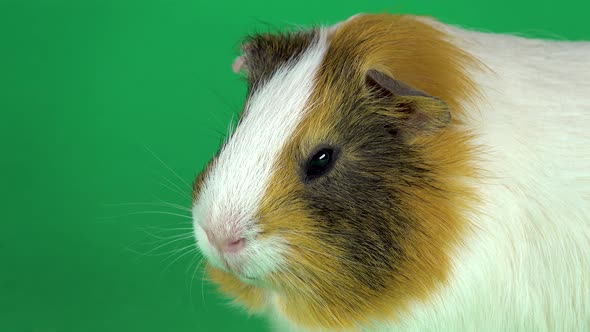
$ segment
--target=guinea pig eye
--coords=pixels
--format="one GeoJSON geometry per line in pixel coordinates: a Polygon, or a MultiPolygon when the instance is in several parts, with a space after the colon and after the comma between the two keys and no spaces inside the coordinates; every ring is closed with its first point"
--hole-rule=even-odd
{"type": "Polygon", "coordinates": [[[327,173],[331,168],[334,162],[335,158],[335,154],[333,149],[325,148],[320,150],[311,157],[307,165],[306,170],[306,175],[308,179],[311,179],[319,177],[327,173]]]}

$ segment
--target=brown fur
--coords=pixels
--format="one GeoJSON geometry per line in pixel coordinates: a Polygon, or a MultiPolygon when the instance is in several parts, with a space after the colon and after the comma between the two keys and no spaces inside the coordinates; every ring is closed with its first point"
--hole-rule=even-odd
{"type": "MultiPolygon", "coordinates": [[[[245,284],[229,274],[212,268],[209,274],[223,289],[252,310],[260,310],[266,305],[270,294],[274,294],[279,310],[293,322],[302,326],[332,328],[354,328],[382,319],[396,319],[412,300],[426,300],[449,278],[451,253],[461,242],[462,235],[467,231],[466,213],[471,202],[476,200],[475,194],[463,179],[478,176],[472,165],[473,153],[470,134],[460,129],[459,125],[467,102],[476,96],[476,92],[464,69],[476,65],[475,61],[450,43],[447,36],[413,17],[389,15],[364,15],[343,24],[330,37],[330,47],[317,78],[316,89],[308,105],[314,105],[279,158],[280,162],[258,211],[263,233],[259,236],[280,235],[290,247],[287,257],[288,267],[267,277],[264,287],[245,284]],[[327,226],[331,220],[329,214],[318,223],[321,208],[311,209],[317,203],[309,186],[330,187],[329,179],[322,179],[323,183],[307,184],[301,180],[300,165],[319,144],[339,144],[347,133],[361,127],[376,128],[390,120],[393,127],[404,127],[395,102],[375,101],[365,85],[365,73],[370,69],[376,69],[442,100],[450,107],[453,121],[443,131],[432,135],[413,135],[409,138],[398,139],[399,163],[379,174],[380,183],[396,200],[371,214],[361,213],[363,206],[354,207],[355,199],[347,207],[346,188],[340,193],[335,190],[334,206],[360,221],[367,214],[367,224],[382,227],[377,229],[363,229],[359,223],[337,223],[337,229],[327,226]],[[388,253],[383,258],[378,253],[388,253]]],[[[362,153],[364,147],[351,142],[345,148],[339,160],[342,164],[361,165],[367,156],[362,153]]],[[[362,167],[353,171],[369,179],[376,176],[362,167]]],[[[347,171],[337,167],[333,171],[335,178],[347,171]]],[[[374,132],[366,132],[367,137],[359,140],[369,142],[374,132]]],[[[364,185],[351,183],[350,188],[364,185]]],[[[379,135],[380,139],[386,140],[384,133],[379,135]]]]}

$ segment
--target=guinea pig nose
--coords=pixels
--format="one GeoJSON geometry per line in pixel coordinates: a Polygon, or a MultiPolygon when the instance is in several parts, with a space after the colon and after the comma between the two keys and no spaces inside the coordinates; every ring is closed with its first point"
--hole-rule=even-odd
{"type": "Polygon", "coordinates": [[[207,229],[205,232],[210,244],[216,248],[220,253],[237,253],[244,248],[246,243],[246,239],[242,237],[238,236],[228,237],[221,236],[217,236],[214,233],[207,229]]]}
{"type": "Polygon", "coordinates": [[[236,253],[242,250],[245,246],[245,238],[239,238],[232,240],[228,241],[225,245],[225,251],[233,253],[236,253]]]}

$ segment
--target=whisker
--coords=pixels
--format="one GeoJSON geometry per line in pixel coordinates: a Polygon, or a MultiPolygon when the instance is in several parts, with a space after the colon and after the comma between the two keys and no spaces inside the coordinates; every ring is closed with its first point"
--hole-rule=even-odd
{"type": "Polygon", "coordinates": [[[193,219],[189,216],[183,215],[171,212],[163,211],[142,211],[138,212],[133,212],[125,214],[123,214],[111,217],[102,217],[99,219],[104,219],[109,220],[121,218],[129,216],[147,214],[159,214],[177,216],[191,220],[193,219]]]}
{"type": "Polygon", "coordinates": [[[172,231],[177,231],[181,230],[186,231],[192,231],[195,229],[192,227],[172,228],[166,228],[154,226],[147,226],[143,228],[146,229],[153,229],[159,231],[159,233],[162,233],[172,231]]]}
{"type": "MultiPolygon", "coordinates": [[[[192,247],[194,249],[189,250],[186,252],[180,255],[166,266],[162,273],[166,271],[169,268],[177,261],[183,257],[189,254],[194,253],[199,249],[197,248],[196,248],[194,244],[190,244],[192,245],[183,248],[180,252],[192,247]]],[[[171,256],[168,256],[164,261],[168,260],[171,256]]]]}
{"type": "MultiPolygon", "coordinates": [[[[205,280],[204,271],[202,272],[201,283],[201,288],[202,300],[204,307],[206,304],[205,299],[204,284],[205,280]]],[[[205,260],[205,268],[208,264],[208,261],[205,260]]]]}
{"type": "Polygon", "coordinates": [[[156,233],[149,232],[148,230],[142,229],[142,233],[143,232],[149,236],[156,238],[157,240],[146,243],[144,244],[152,244],[167,240],[176,239],[182,237],[192,237],[195,235],[191,232],[186,232],[178,234],[167,236],[161,236],[156,233]]]}
{"type": "Polygon", "coordinates": [[[191,210],[187,208],[180,205],[173,204],[164,202],[161,203],[149,202],[142,203],[138,202],[131,202],[129,203],[105,203],[102,205],[109,206],[141,206],[145,205],[150,206],[163,206],[174,207],[181,210],[189,212],[193,212],[191,210]]]}
{"type": "Polygon", "coordinates": [[[186,194],[162,182],[157,182],[158,184],[176,194],[177,194],[184,199],[188,198],[184,196],[186,195],[186,194]]]}
{"type": "MultiPolygon", "coordinates": [[[[192,209],[186,206],[181,205],[173,203],[168,202],[163,200],[156,196],[154,196],[159,202],[168,206],[177,208],[181,210],[188,211],[186,212],[192,213],[192,209]]],[[[192,202],[192,197],[191,200],[192,202]]]]}
{"type": "MultiPolygon", "coordinates": [[[[139,255],[142,256],[148,256],[149,252],[145,253],[134,249],[132,248],[137,245],[143,245],[141,246],[147,245],[151,246],[163,241],[174,240],[183,238],[187,239],[193,236],[193,232],[186,232],[169,236],[161,236],[157,234],[162,233],[164,231],[156,232],[151,232],[147,230],[151,227],[145,227],[139,229],[149,237],[156,238],[158,240],[150,241],[146,242],[141,240],[134,241],[133,243],[128,245],[124,247],[124,249],[139,255]]],[[[157,227],[153,227],[151,228],[157,229],[157,227]]]]}
{"type": "MultiPolygon", "coordinates": [[[[226,97],[226,96],[211,88],[209,88],[209,90],[212,94],[216,95],[216,97],[224,103],[227,108],[231,110],[233,109],[240,110],[241,106],[236,104],[232,104],[226,97]]],[[[222,112],[227,116],[234,116],[235,112],[230,113],[226,113],[226,112],[227,111],[222,108],[220,108],[221,112],[222,112]]],[[[216,113],[208,109],[211,115],[216,116],[216,113]]],[[[225,122],[220,122],[220,124],[225,124],[225,122]]]]}
{"type": "Polygon", "coordinates": [[[169,255],[168,257],[163,260],[164,261],[165,261],[172,256],[177,253],[187,248],[187,247],[179,249],[174,249],[166,252],[150,254],[149,252],[145,253],[140,252],[129,247],[126,248],[126,249],[140,256],[138,260],[144,257],[150,256],[151,257],[156,257],[160,256],[169,255]]]}
{"type": "MultiPolygon", "coordinates": [[[[187,249],[193,248],[193,250],[197,250],[198,248],[197,249],[195,245],[191,240],[191,244],[186,246],[169,251],[167,254],[171,254],[169,255],[161,261],[163,263],[172,258],[176,254],[181,253],[187,249]]],[[[163,254],[157,254],[160,256],[163,254]]]]}
{"type": "Polygon", "coordinates": [[[147,252],[143,254],[139,253],[140,255],[145,256],[146,256],[159,249],[180,241],[185,240],[192,238],[192,235],[189,236],[181,237],[170,241],[151,249],[147,252]]]}
{"type": "Polygon", "coordinates": [[[200,255],[196,255],[192,260],[191,263],[190,263],[185,271],[185,274],[188,274],[191,269],[195,263],[196,263],[200,260],[198,259],[200,255]]]}
{"type": "MultiPolygon", "coordinates": [[[[203,256],[199,261],[195,269],[194,270],[191,278],[190,287],[189,294],[190,292],[191,302],[193,297],[192,294],[193,285],[195,276],[199,269],[201,265],[204,261],[206,262],[205,258],[207,257],[203,256]]],[[[205,305],[204,286],[204,274],[201,279],[202,279],[201,287],[202,299],[203,305],[205,305]]]]}
{"type": "Polygon", "coordinates": [[[183,183],[189,188],[193,188],[169,166],[151,150],[148,146],[144,144],[144,148],[148,150],[159,162],[163,165],[173,174],[183,183]]]}
{"type": "Polygon", "coordinates": [[[186,192],[176,184],[166,177],[161,175],[160,175],[164,181],[165,180],[168,184],[168,185],[164,183],[160,182],[158,182],[159,184],[172,191],[178,194],[183,198],[188,198],[190,202],[191,200],[192,202],[192,196],[188,193],[186,192]]]}

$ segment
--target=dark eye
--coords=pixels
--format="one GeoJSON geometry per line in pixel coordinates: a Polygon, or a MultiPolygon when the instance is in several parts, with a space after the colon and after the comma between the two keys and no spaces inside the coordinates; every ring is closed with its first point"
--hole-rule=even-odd
{"type": "Polygon", "coordinates": [[[329,148],[324,148],[319,151],[312,156],[307,165],[306,172],[307,179],[311,179],[319,177],[327,173],[331,169],[334,162],[335,156],[334,150],[329,148]]]}

